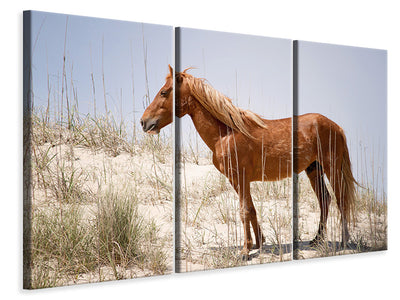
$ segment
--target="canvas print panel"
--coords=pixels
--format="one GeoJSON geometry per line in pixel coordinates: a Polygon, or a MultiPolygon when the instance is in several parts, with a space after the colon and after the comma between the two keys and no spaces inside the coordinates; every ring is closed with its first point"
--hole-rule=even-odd
{"type": "Polygon", "coordinates": [[[299,173],[297,191],[295,195],[295,210],[298,218],[295,224],[295,248],[294,257],[298,259],[374,251],[387,249],[387,179],[386,175],[387,157],[387,53],[383,50],[341,46],[298,41],[295,45],[295,66],[297,74],[297,96],[294,112],[294,172],[299,173]]]}
{"type": "Polygon", "coordinates": [[[26,152],[24,158],[24,201],[24,287],[30,289],[167,274],[173,270],[173,158],[172,129],[167,129],[155,137],[144,133],[140,124],[140,118],[159,88],[158,83],[164,80],[167,67],[172,61],[173,27],[37,12],[32,11],[24,14],[24,43],[26,58],[24,66],[24,143],[26,152]]]}
{"type": "Polygon", "coordinates": [[[292,62],[291,41],[287,40],[190,29],[179,27],[176,31],[176,123],[177,127],[176,170],[177,191],[176,206],[176,272],[183,272],[221,268],[290,260],[292,239],[291,154],[292,118],[292,62]]]}

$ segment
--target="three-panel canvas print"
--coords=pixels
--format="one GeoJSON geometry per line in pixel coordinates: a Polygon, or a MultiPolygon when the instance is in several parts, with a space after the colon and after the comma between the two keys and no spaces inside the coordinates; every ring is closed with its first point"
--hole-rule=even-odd
{"type": "Polygon", "coordinates": [[[24,288],[33,289],[262,264],[375,251],[387,249],[387,126],[387,51],[380,50],[168,26],[29,11],[24,13],[24,233],[24,288]]]}

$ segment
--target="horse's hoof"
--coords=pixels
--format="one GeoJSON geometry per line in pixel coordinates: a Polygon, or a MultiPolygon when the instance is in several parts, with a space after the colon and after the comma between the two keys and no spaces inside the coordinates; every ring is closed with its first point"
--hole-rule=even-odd
{"type": "Polygon", "coordinates": [[[316,247],[320,246],[323,242],[323,238],[321,236],[317,235],[312,241],[311,240],[309,244],[310,246],[311,247],[316,247]]]}
{"type": "Polygon", "coordinates": [[[240,253],[240,259],[243,261],[248,261],[249,259],[249,250],[245,249],[247,250],[242,250],[240,253]]]}
{"type": "Polygon", "coordinates": [[[346,241],[342,240],[340,244],[340,247],[343,249],[345,249],[350,247],[350,245],[349,241],[346,241]]]}
{"type": "Polygon", "coordinates": [[[245,262],[251,260],[251,258],[249,254],[240,254],[240,260],[245,262]]]}
{"type": "Polygon", "coordinates": [[[255,245],[253,248],[254,249],[262,249],[263,244],[265,241],[265,239],[263,235],[260,240],[256,240],[256,244],[255,245]]]}
{"type": "Polygon", "coordinates": [[[347,232],[343,233],[342,239],[340,245],[343,249],[351,247],[350,246],[350,236],[348,232],[346,233],[347,232]]]}

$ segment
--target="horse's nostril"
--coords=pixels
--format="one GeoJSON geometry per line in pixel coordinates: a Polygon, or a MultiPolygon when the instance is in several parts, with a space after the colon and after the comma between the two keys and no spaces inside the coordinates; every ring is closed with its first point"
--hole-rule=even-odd
{"type": "Polygon", "coordinates": [[[142,119],[140,119],[140,123],[142,127],[144,127],[144,123],[142,119]]]}

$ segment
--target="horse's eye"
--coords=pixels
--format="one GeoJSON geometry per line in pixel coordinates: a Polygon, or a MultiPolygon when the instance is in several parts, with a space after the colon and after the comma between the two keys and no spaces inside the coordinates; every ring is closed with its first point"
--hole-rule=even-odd
{"type": "Polygon", "coordinates": [[[160,92],[160,94],[162,97],[166,97],[168,95],[168,91],[164,90],[160,92]]]}

